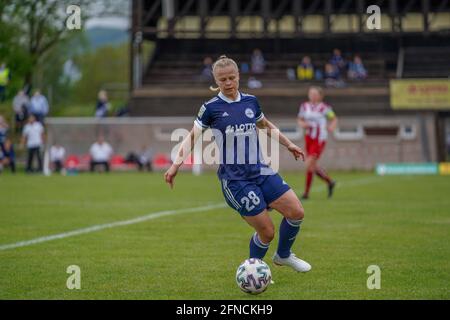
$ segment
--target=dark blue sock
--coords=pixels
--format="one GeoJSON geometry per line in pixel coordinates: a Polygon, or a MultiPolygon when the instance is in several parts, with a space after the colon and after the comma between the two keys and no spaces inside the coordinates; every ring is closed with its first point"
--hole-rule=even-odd
{"type": "Polygon", "coordinates": [[[270,244],[264,244],[260,239],[257,233],[255,232],[250,241],[250,258],[254,258],[263,259],[268,249],[270,244]]]}
{"type": "Polygon", "coordinates": [[[288,258],[291,252],[290,250],[300,229],[300,226],[303,220],[291,220],[284,218],[283,219],[280,225],[279,236],[279,240],[277,252],[281,258],[288,258]]]}

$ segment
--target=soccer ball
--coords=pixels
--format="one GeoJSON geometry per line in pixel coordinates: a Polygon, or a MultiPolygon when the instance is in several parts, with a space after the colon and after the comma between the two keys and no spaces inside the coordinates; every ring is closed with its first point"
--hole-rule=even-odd
{"type": "Polygon", "coordinates": [[[236,281],[238,285],[241,290],[247,293],[254,294],[258,294],[264,292],[267,288],[270,283],[272,278],[271,271],[269,267],[265,262],[260,259],[255,258],[251,258],[244,261],[238,268],[236,274],[236,281]]]}

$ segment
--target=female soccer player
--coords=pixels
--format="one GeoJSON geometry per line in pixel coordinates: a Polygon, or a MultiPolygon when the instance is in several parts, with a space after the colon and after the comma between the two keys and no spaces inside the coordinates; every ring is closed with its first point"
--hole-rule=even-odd
{"type": "Polygon", "coordinates": [[[333,132],[337,125],[337,118],[331,107],[323,102],[323,90],[319,87],[310,87],[308,94],[309,101],[302,103],[298,115],[298,123],[305,131],[305,142],[307,155],[306,162],[306,170],[307,170],[305,191],[301,199],[308,199],[311,186],[314,174],[318,175],[322,179],[328,184],[328,198],[332,196],[336,182],[329,177],[325,171],[317,163],[325,147],[328,132],[333,132]]]}
{"type": "Polygon", "coordinates": [[[299,272],[307,272],[312,268],[308,263],[296,257],[290,250],[300,229],[304,214],[304,210],[300,201],[294,192],[278,174],[270,170],[261,157],[259,141],[256,134],[256,127],[267,130],[268,137],[278,132],[280,143],[288,149],[296,159],[300,158],[304,161],[304,152],[276,129],[279,129],[265,117],[255,96],[239,92],[239,70],[235,61],[222,55],[213,65],[213,75],[218,88],[214,89],[220,91],[218,95],[202,105],[190,133],[182,143],[174,163],[167,171],[164,177],[166,182],[173,188],[174,179],[182,162],[192,150],[195,143],[205,129],[210,127],[215,133],[215,140],[222,152],[222,158],[218,171],[218,176],[221,182],[223,194],[228,205],[239,213],[246,222],[256,230],[250,241],[250,258],[257,258],[262,259],[265,255],[274,236],[274,225],[268,213],[268,209],[272,208],[280,212],[284,217],[280,225],[278,249],[273,258],[275,264],[289,266],[299,272]],[[252,151],[249,143],[237,143],[243,137],[256,138],[257,149],[252,151]],[[218,137],[217,133],[221,134],[222,138],[218,137]],[[244,154],[245,161],[241,160],[244,154]]]}

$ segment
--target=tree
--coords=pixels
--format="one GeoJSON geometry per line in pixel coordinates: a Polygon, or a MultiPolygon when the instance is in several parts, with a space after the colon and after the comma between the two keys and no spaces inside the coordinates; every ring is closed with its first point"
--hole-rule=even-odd
{"type": "MultiPolygon", "coordinates": [[[[0,0],[0,58],[5,60],[12,71],[14,85],[18,87],[25,85],[31,86],[36,79],[47,79],[49,67],[64,60],[74,56],[80,42],[82,30],[70,30],[66,26],[66,21],[68,17],[66,10],[69,5],[78,5],[81,10],[81,17],[82,29],[89,18],[94,17],[121,15],[127,14],[129,4],[129,0],[99,0],[95,1],[83,0],[0,0]],[[47,74],[40,74],[45,70],[47,74]],[[34,76],[39,73],[39,77],[34,76]]],[[[56,78],[56,69],[61,70],[55,66],[52,72],[56,78]]]]}
{"type": "MultiPolygon", "coordinates": [[[[74,36],[75,32],[66,28],[65,22],[67,18],[66,7],[72,3],[68,0],[6,0],[0,12],[0,25],[6,26],[7,30],[4,34],[5,41],[8,43],[14,43],[6,56],[12,57],[16,51],[26,52],[25,63],[27,67],[23,75],[25,84],[31,85],[34,71],[41,61],[45,54],[52,50],[57,44],[68,40],[74,36]]],[[[83,22],[88,14],[90,5],[87,0],[77,2],[84,10],[81,11],[83,15],[82,20],[83,22]]]]}
{"type": "Polygon", "coordinates": [[[74,95],[77,99],[78,102],[89,102],[95,100],[98,92],[105,84],[112,83],[127,83],[129,76],[129,50],[128,43],[120,46],[107,46],[100,48],[95,51],[86,53],[75,57],[74,61],[81,69],[82,78],[75,85],[73,89],[74,95]]]}
{"type": "Polygon", "coordinates": [[[73,3],[81,8],[81,20],[82,24],[92,16],[110,15],[119,12],[127,5],[127,1],[117,1],[105,0],[99,1],[79,0],[75,1],[71,0],[1,0],[0,5],[0,56],[5,57],[9,65],[14,67],[15,73],[23,79],[24,84],[31,85],[35,71],[45,58],[58,44],[67,43],[81,32],[74,30],[69,30],[66,26],[67,15],[66,8],[73,3]]]}

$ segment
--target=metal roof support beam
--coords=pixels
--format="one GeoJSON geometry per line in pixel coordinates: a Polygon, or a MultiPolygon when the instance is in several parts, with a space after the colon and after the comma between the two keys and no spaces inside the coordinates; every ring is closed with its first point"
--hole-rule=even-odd
{"type": "Polygon", "coordinates": [[[357,0],[357,6],[358,24],[358,31],[361,35],[364,31],[364,24],[365,6],[365,0],[357,0]]]}
{"type": "Polygon", "coordinates": [[[331,33],[331,29],[332,25],[331,20],[331,16],[333,9],[333,5],[332,0],[325,0],[324,3],[324,34],[326,35],[330,35],[331,33]]]}
{"type": "Polygon", "coordinates": [[[200,36],[201,38],[205,38],[206,36],[206,30],[208,22],[207,20],[208,10],[208,0],[199,0],[198,3],[197,11],[200,18],[200,36]]]}
{"type": "Polygon", "coordinates": [[[266,37],[268,36],[269,30],[269,25],[271,18],[271,0],[262,0],[261,15],[263,19],[263,36],[266,37]]]}
{"type": "Polygon", "coordinates": [[[240,0],[230,0],[229,5],[231,6],[229,7],[230,13],[230,20],[231,36],[232,38],[236,38],[237,34],[237,27],[238,25],[237,18],[240,14],[240,0]]]}
{"type": "Polygon", "coordinates": [[[302,16],[303,10],[303,0],[293,0],[292,5],[292,10],[294,17],[294,21],[295,35],[299,37],[302,33],[303,29],[303,14],[302,16]]]}

